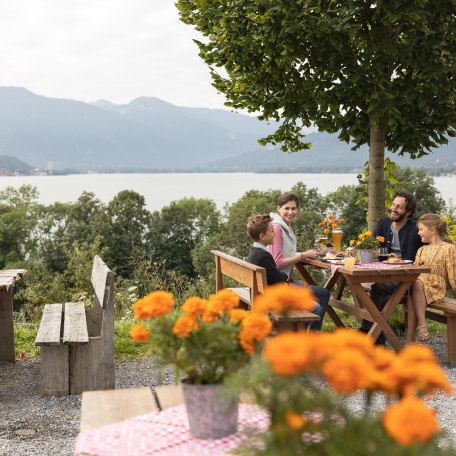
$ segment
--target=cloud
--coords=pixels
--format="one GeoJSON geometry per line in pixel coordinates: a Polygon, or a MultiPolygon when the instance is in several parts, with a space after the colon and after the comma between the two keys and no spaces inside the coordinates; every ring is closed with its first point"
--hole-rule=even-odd
{"type": "Polygon", "coordinates": [[[2,25],[0,33],[0,85],[22,86],[41,95],[90,101],[102,98],[118,103],[126,103],[139,96],[155,96],[178,105],[193,106],[222,107],[224,99],[211,85],[208,69],[198,56],[198,50],[192,39],[198,35],[191,27],[180,22],[173,2],[168,0],[72,0],[61,1],[49,0],[17,0],[13,2],[0,2],[0,14],[2,25]]]}

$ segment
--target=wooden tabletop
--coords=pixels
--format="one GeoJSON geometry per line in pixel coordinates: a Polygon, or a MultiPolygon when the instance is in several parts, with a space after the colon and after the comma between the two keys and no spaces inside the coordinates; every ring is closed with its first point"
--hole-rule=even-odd
{"type": "Polygon", "coordinates": [[[27,271],[24,269],[12,269],[10,270],[0,270],[0,291],[6,291],[12,287],[16,281],[20,280],[27,271]]]}
{"type": "MultiPolygon", "coordinates": [[[[375,276],[392,275],[415,274],[427,273],[431,272],[431,269],[423,266],[418,266],[411,264],[406,264],[402,265],[398,264],[393,264],[394,267],[384,267],[382,263],[378,262],[373,262],[370,267],[365,267],[356,266],[350,267],[342,265],[338,265],[337,271],[345,275],[354,276],[367,276],[365,275],[373,276],[371,281],[375,281],[375,276]],[[372,267],[377,264],[379,268],[372,267]]],[[[318,259],[318,260],[305,259],[302,263],[322,269],[331,269],[332,263],[318,259]]]]}

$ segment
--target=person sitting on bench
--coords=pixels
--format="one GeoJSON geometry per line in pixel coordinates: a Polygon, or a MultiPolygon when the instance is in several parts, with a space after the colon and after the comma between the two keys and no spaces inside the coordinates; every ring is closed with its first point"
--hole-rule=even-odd
{"type": "MultiPolygon", "coordinates": [[[[288,282],[288,275],[278,269],[273,257],[267,248],[273,241],[275,233],[271,216],[267,214],[254,214],[248,219],[247,228],[247,232],[254,242],[249,254],[245,260],[251,263],[262,267],[266,270],[267,284],[272,285],[281,282],[288,282]]],[[[319,301],[321,303],[316,302],[315,308],[310,311],[320,316],[320,320],[311,323],[309,328],[313,330],[321,330],[323,320],[329,298],[329,291],[323,288],[316,286],[309,286],[318,301],[318,296],[324,295],[324,299],[319,301]]]]}

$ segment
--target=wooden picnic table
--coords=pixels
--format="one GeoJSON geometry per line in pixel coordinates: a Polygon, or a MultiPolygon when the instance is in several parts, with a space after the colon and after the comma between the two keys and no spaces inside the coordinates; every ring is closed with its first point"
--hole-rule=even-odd
{"type": "Polygon", "coordinates": [[[314,281],[307,269],[308,267],[330,270],[331,274],[324,287],[333,292],[326,312],[338,327],[346,327],[335,311],[336,307],[353,316],[370,321],[374,324],[368,332],[375,340],[383,330],[388,341],[396,351],[400,351],[402,344],[391,327],[388,321],[395,309],[400,303],[411,286],[412,282],[416,280],[421,273],[427,273],[432,271],[428,268],[414,265],[389,265],[377,262],[366,265],[356,265],[352,267],[341,265],[335,265],[322,260],[307,260],[295,266],[307,283],[314,285],[314,281]],[[395,282],[399,284],[381,312],[377,308],[362,284],[367,283],[383,283],[385,282],[395,282]],[[343,293],[347,285],[351,291],[354,303],[343,300],[343,293]]]}
{"type": "Polygon", "coordinates": [[[21,279],[26,272],[24,269],[15,269],[13,270],[0,270],[0,361],[6,361],[15,362],[14,328],[13,315],[13,304],[12,293],[15,282],[21,279]]]}

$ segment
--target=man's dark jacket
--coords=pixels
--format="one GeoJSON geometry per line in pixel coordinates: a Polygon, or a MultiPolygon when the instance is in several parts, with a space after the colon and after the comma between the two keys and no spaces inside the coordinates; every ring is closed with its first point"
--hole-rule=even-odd
{"type": "Polygon", "coordinates": [[[246,259],[247,262],[257,265],[266,269],[267,281],[267,285],[272,285],[279,282],[288,282],[288,276],[284,273],[279,270],[271,254],[267,251],[261,248],[257,247],[252,247],[246,259]]]}
{"type": "MultiPolygon", "coordinates": [[[[418,249],[423,245],[418,234],[418,229],[415,221],[409,220],[399,232],[399,238],[401,249],[401,258],[414,261],[418,249]]],[[[381,236],[385,238],[385,242],[381,245],[390,249],[391,249],[391,245],[393,234],[391,227],[393,222],[390,218],[383,218],[378,223],[373,236],[381,236]]]]}

